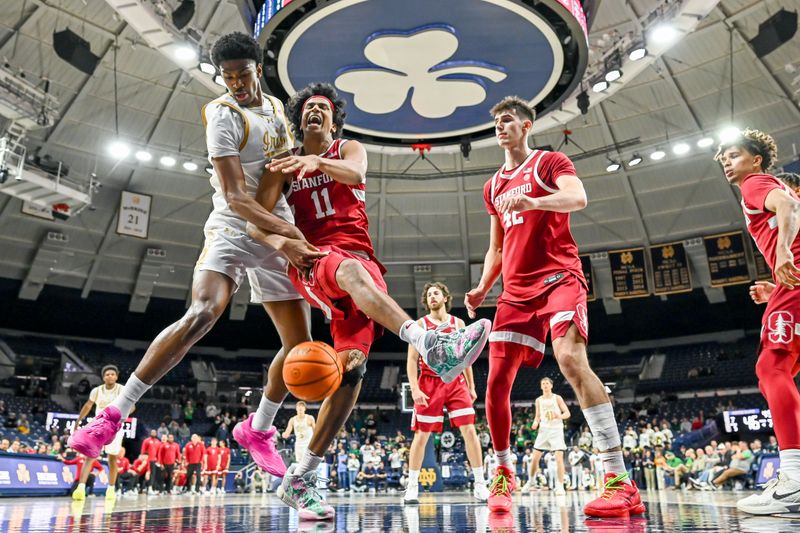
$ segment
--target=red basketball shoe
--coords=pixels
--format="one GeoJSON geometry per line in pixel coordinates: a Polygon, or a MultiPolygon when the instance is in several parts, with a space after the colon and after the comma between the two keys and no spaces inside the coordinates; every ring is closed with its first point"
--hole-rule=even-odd
{"type": "Polygon", "coordinates": [[[646,509],[641,500],[638,488],[632,480],[630,484],[625,482],[629,477],[627,473],[620,474],[606,473],[604,490],[600,497],[587,503],[584,509],[586,515],[598,517],[627,517],[633,514],[643,514],[646,509]]]}
{"type": "Polygon", "coordinates": [[[488,507],[491,512],[507,513],[511,511],[512,505],[512,494],[516,487],[514,472],[502,465],[500,465],[496,468],[492,482],[489,488],[488,507]]]}

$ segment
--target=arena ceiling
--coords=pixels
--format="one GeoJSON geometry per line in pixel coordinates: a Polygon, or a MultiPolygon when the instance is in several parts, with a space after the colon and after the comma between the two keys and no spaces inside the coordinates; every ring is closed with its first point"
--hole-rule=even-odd
{"type": "MultiPolygon", "coordinates": [[[[69,165],[71,178],[94,174],[102,185],[89,208],[65,221],[46,221],[22,213],[20,200],[0,194],[0,276],[23,280],[45,265],[44,283],[79,288],[84,296],[98,290],[153,296],[186,299],[194,263],[202,245],[202,225],[210,209],[211,189],[204,169],[205,145],[200,106],[222,93],[152,47],[110,4],[96,0],[21,0],[0,11],[0,53],[8,68],[37,83],[46,77],[59,107],[53,125],[29,131],[26,143],[30,152],[36,148],[69,165]],[[153,196],[148,240],[117,235],[117,213],[123,189],[153,196]],[[101,62],[91,77],[60,59],[53,50],[53,33],[67,27],[88,41],[101,62]],[[155,154],[154,162],[116,161],[106,154],[107,143],[117,137],[155,154]],[[179,162],[171,171],[156,163],[160,155],[173,155],[179,162]],[[56,246],[45,246],[48,231],[67,236],[56,246]],[[186,159],[199,164],[193,173],[180,168],[186,159]],[[117,67],[117,95],[115,104],[114,62],[117,67]],[[165,252],[148,255],[148,248],[165,252]]],[[[797,160],[792,144],[800,131],[800,62],[800,41],[797,37],[761,59],[746,42],[758,33],[759,24],[786,4],[777,0],[722,0],[697,25],[636,76],[619,80],[616,92],[602,100],[593,93],[587,115],[562,115],[565,121],[535,135],[534,144],[555,146],[574,158],[589,195],[589,208],[573,215],[572,229],[583,253],[680,240],[743,227],[738,200],[711,159],[712,148],[698,149],[694,142],[731,124],[732,104],[737,127],[755,127],[773,133],[781,150],[781,163],[797,160]],[[635,152],[645,157],[641,165],[607,173],[608,160],[628,161],[635,152]],[[680,158],[670,150],[677,141],[686,141],[692,149],[680,158]],[[651,161],[647,155],[660,147],[668,152],[662,161],[651,161]],[[731,64],[735,75],[732,89],[729,82],[731,64]],[[563,130],[572,131],[566,145],[563,130]]],[[[481,186],[503,159],[497,147],[474,147],[466,160],[457,149],[429,154],[424,161],[409,149],[370,153],[367,203],[377,255],[387,264],[390,290],[405,306],[414,306],[417,282],[433,277],[447,281],[458,296],[470,285],[470,264],[481,263],[487,245],[489,221],[483,206],[481,186]]],[[[638,33],[646,17],[663,3],[652,0],[602,0],[590,33],[590,60],[600,57],[617,34],[638,33]]],[[[191,25],[206,48],[219,35],[236,30],[247,31],[239,2],[198,2],[191,25]]],[[[174,8],[178,2],[154,2],[174,8]]]]}

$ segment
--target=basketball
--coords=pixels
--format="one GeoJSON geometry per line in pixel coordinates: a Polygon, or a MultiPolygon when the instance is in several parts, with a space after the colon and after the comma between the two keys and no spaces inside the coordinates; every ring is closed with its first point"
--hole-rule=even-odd
{"type": "Polygon", "coordinates": [[[312,402],[320,401],[328,397],[339,388],[342,380],[344,369],[341,361],[338,355],[332,347],[325,343],[317,341],[312,341],[299,344],[290,351],[285,360],[283,368],[283,379],[290,393],[300,400],[312,402]]]}

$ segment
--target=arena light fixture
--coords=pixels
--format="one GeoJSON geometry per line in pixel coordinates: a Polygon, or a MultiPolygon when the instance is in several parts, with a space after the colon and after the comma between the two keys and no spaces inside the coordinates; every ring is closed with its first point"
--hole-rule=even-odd
{"type": "Polygon", "coordinates": [[[634,153],[630,160],[629,159],[628,165],[629,167],[633,167],[638,165],[642,162],[642,158],[638,153],[634,153]]]}
{"type": "Polygon", "coordinates": [[[602,78],[592,82],[592,88],[593,92],[598,93],[605,91],[609,86],[609,82],[602,78]]]}
{"type": "Polygon", "coordinates": [[[696,144],[700,148],[707,148],[713,145],[714,143],[714,138],[709,136],[707,136],[698,140],[696,144]]]}
{"type": "Polygon", "coordinates": [[[202,59],[198,66],[199,70],[204,73],[212,76],[216,74],[216,67],[207,59],[202,59]]]}
{"type": "Polygon", "coordinates": [[[219,85],[223,87],[227,88],[227,87],[222,76],[220,75],[218,75],[214,77],[214,82],[219,85]]]}
{"type": "Polygon", "coordinates": [[[177,59],[183,61],[189,61],[196,60],[198,56],[197,50],[192,47],[188,45],[181,45],[174,49],[174,54],[177,59]]]}
{"type": "Polygon", "coordinates": [[[662,159],[666,156],[666,152],[663,150],[659,148],[658,148],[653,152],[649,156],[651,160],[658,161],[662,159]]]}
{"type": "Polygon", "coordinates": [[[209,165],[205,167],[205,171],[209,174],[213,174],[213,166],[209,165]]]}
{"type": "Polygon", "coordinates": [[[148,152],[144,150],[138,150],[135,154],[136,159],[141,162],[148,162],[152,160],[152,155],[148,152]]]}
{"type": "Polygon", "coordinates": [[[620,163],[617,162],[613,160],[609,159],[609,163],[606,168],[606,171],[610,173],[618,171],[621,167],[620,163]]]}
{"type": "Polygon", "coordinates": [[[637,61],[643,58],[647,55],[647,51],[645,43],[643,39],[639,38],[640,39],[635,40],[628,50],[628,56],[631,61],[637,61]]]}
{"type": "Polygon", "coordinates": [[[663,22],[654,26],[649,32],[648,39],[649,40],[655,43],[665,45],[673,43],[678,38],[679,34],[678,30],[671,24],[663,22]]]}
{"type": "Polygon", "coordinates": [[[198,164],[192,161],[187,161],[183,162],[182,167],[186,170],[191,172],[196,171],[198,168],[198,164]]]}
{"type": "Polygon", "coordinates": [[[719,139],[721,143],[727,143],[732,141],[736,139],[741,136],[741,131],[737,127],[733,126],[729,126],[722,129],[719,133],[719,139]]]}
{"type": "Polygon", "coordinates": [[[614,69],[608,71],[605,75],[605,81],[609,82],[610,83],[619,79],[622,75],[622,70],[618,68],[614,68],[614,69]]]}
{"type": "Polygon", "coordinates": [[[683,155],[687,154],[690,150],[690,145],[684,142],[676,143],[672,148],[672,152],[676,155],[683,155]]]}
{"type": "Polygon", "coordinates": [[[129,155],[131,150],[129,146],[125,143],[121,141],[117,140],[108,144],[107,150],[109,155],[113,158],[121,160],[125,158],[129,155]]]}
{"type": "Polygon", "coordinates": [[[162,156],[159,160],[159,161],[162,166],[169,167],[173,167],[176,163],[176,159],[170,156],[162,156]]]}

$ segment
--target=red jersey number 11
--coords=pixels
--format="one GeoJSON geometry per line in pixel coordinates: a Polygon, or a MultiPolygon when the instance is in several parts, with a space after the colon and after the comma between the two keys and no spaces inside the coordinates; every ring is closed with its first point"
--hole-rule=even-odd
{"type": "Polygon", "coordinates": [[[312,191],[311,198],[314,204],[316,211],[316,219],[319,219],[330,216],[335,214],[335,211],[331,204],[328,189],[326,187],[320,191],[312,191]]]}

